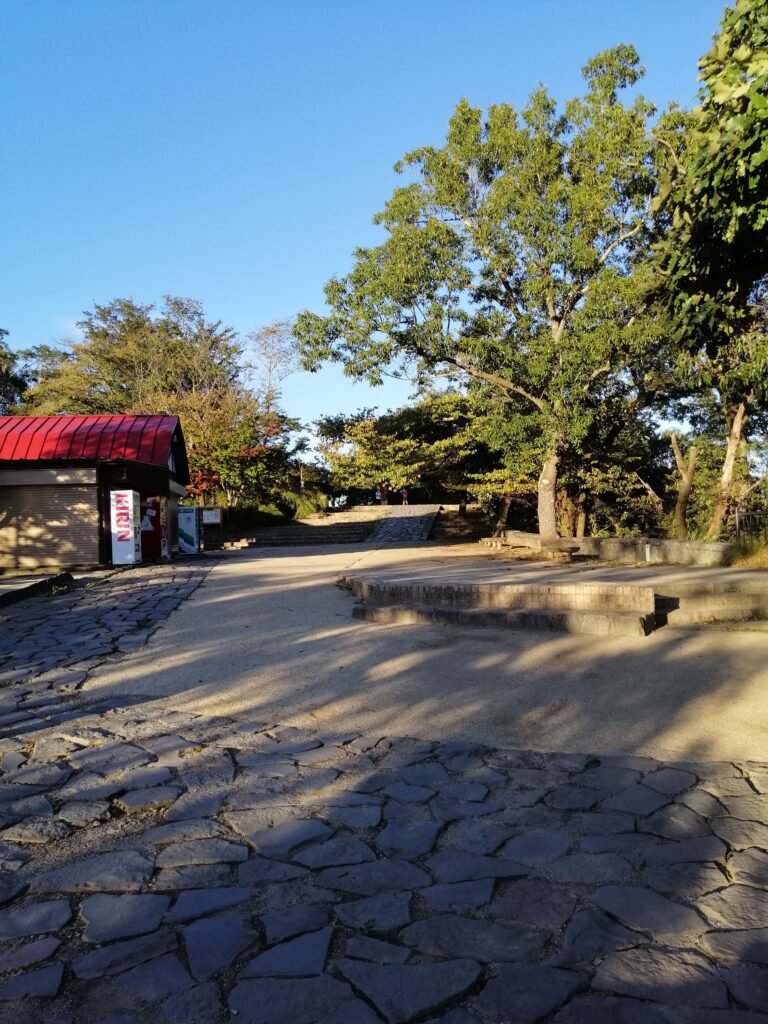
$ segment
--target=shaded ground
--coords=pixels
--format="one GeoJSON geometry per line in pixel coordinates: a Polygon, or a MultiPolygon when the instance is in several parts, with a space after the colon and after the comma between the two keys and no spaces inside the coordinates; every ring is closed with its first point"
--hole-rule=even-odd
{"type": "Polygon", "coordinates": [[[342,569],[388,564],[457,564],[435,548],[263,554],[207,563],[122,572],[84,589],[15,606],[0,620],[4,711],[0,793],[0,1022],[28,1024],[226,1024],[368,1024],[440,1020],[448,1024],[768,1024],[768,766],[759,755],[766,641],[758,634],[684,634],[597,643],[595,638],[372,627],[350,620],[350,596],[332,583],[342,569]],[[639,756],[673,743],[674,759],[639,756]]]}
{"type": "MultiPolygon", "coordinates": [[[[246,714],[294,725],[445,739],[467,739],[497,745],[577,752],[638,753],[669,758],[763,758],[768,727],[768,664],[765,634],[659,631],[648,637],[598,638],[573,635],[437,627],[368,625],[353,620],[351,595],[333,585],[341,574],[398,566],[397,572],[420,573],[426,568],[471,577],[481,567],[509,576],[521,571],[516,563],[462,554],[463,548],[414,547],[274,550],[228,557],[147,648],[113,666],[105,665],[88,685],[88,692],[105,700],[130,694],[143,700],[172,695],[178,706],[207,714],[246,714]]],[[[543,581],[564,571],[540,564],[526,571],[543,581]]]]}

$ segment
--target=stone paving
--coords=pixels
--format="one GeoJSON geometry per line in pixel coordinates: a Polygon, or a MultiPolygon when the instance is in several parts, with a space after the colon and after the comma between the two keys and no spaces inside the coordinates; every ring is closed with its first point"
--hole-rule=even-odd
{"type": "Polygon", "coordinates": [[[440,505],[419,504],[421,505],[395,505],[390,507],[388,516],[380,522],[369,539],[371,543],[397,544],[423,541],[427,539],[435,519],[440,509],[440,505]]]}
{"type": "Polygon", "coordinates": [[[30,732],[79,717],[83,686],[92,672],[107,661],[114,661],[144,645],[158,625],[202,583],[215,562],[206,561],[144,567],[125,571],[100,571],[81,581],[68,592],[29,599],[0,611],[0,737],[30,732]]]}
{"type": "Polygon", "coordinates": [[[5,723],[0,778],[0,1024],[417,1024],[768,1024],[768,763],[665,763],[646,757],[543,753],[410,738],[320,733],[242,717],[205,717],[174,709],[172,700],[89,704],[78,679],[146,639],[153,627],[202,582],[210,566],[197,564],[118,573],[69,594],[26,602],[2,618],[4,691],[25,716],[5,723]]]}

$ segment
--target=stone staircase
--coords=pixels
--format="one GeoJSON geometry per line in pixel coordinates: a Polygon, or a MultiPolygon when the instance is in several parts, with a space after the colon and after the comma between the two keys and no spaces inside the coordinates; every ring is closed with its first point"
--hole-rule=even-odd
{"type": "Polygon", "coordinates": [[[458,506],[447,506],[443,505],[435,519],[428,539],[444,544],[475,542],[484,537],[491,528],[487,517],[478,507],[469,507],[463,516],[460,512],[458,506]]]}
{"type": "Polygon", "coordinates": [[[368,541],[382,519],[386,518],[390,510],[388,506],[362,506],[358,508],[290,522],[280,526],[251,529],[239,533],[220,536],[206,532],[205,550],[234,551],[267,546],[283,546],[329,544],[360,544],[368,541]]]}
{"type": "Polygon", "coordinates": [[[430,536],[434,522],[440,510],[440,505],[421,504],[419,505],[410,505],[390,506],[388,516],[379,523],[370,538],[373,544],[397,544],[426,541],[430,536]]]}
{"type": "Polygon", "coordinates": [[[695,581],[679,583],[656,592],[656,618],[659,625],[671,628],[742,628],[747,627],[768,629],[768,572],[763,579],[751,576],[708,582],[695,581]]]}
{"type": "Polygon", "coordinates": [[[652,587],[622,584],[569,582],[560,584],[510,583],[477,584],[378,580],[362,577],[350,577],[345,581],[358,601],[353,610],[353,616],[364,621],[391,624],[439,624],[609,635],[647,636],[656,626],[654,592],[652,587]]]}

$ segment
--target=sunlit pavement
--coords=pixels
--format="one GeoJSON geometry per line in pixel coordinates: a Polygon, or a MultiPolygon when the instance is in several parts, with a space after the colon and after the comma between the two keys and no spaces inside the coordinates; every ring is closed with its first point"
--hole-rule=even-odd
{"type": "Polygon", "coordinates": [[[383,628],[352,622],[350,595],[333,584],[343,571],[389,565],[456,566],[462,555],[433,548],[274,552],[119,574],[65,595],[33,599],[7,610],[0,621],[3,683],[0,873],[0,1021],[63,1024],[235,1021],[300,1024],[387,1021],[505,1022],[757,1024],[768,1016],[768,765],[760,763],[765,705],[753,696],[765,682],[765,637],[746,633],[611,640],[413,627],[383,628]]]}

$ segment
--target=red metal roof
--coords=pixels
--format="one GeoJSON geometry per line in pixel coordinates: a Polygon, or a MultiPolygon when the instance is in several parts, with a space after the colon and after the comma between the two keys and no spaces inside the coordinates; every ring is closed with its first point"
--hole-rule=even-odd
{"type": "Polygon", "coordinates": [[[178,417],[164,415],[58,416],[0,416],[0,461],[77,460],[90,461],[112,459],[122,459],[167,467],[172,447],[172,440],[176,434],[183,451],[183,441],[178,417]]]}

